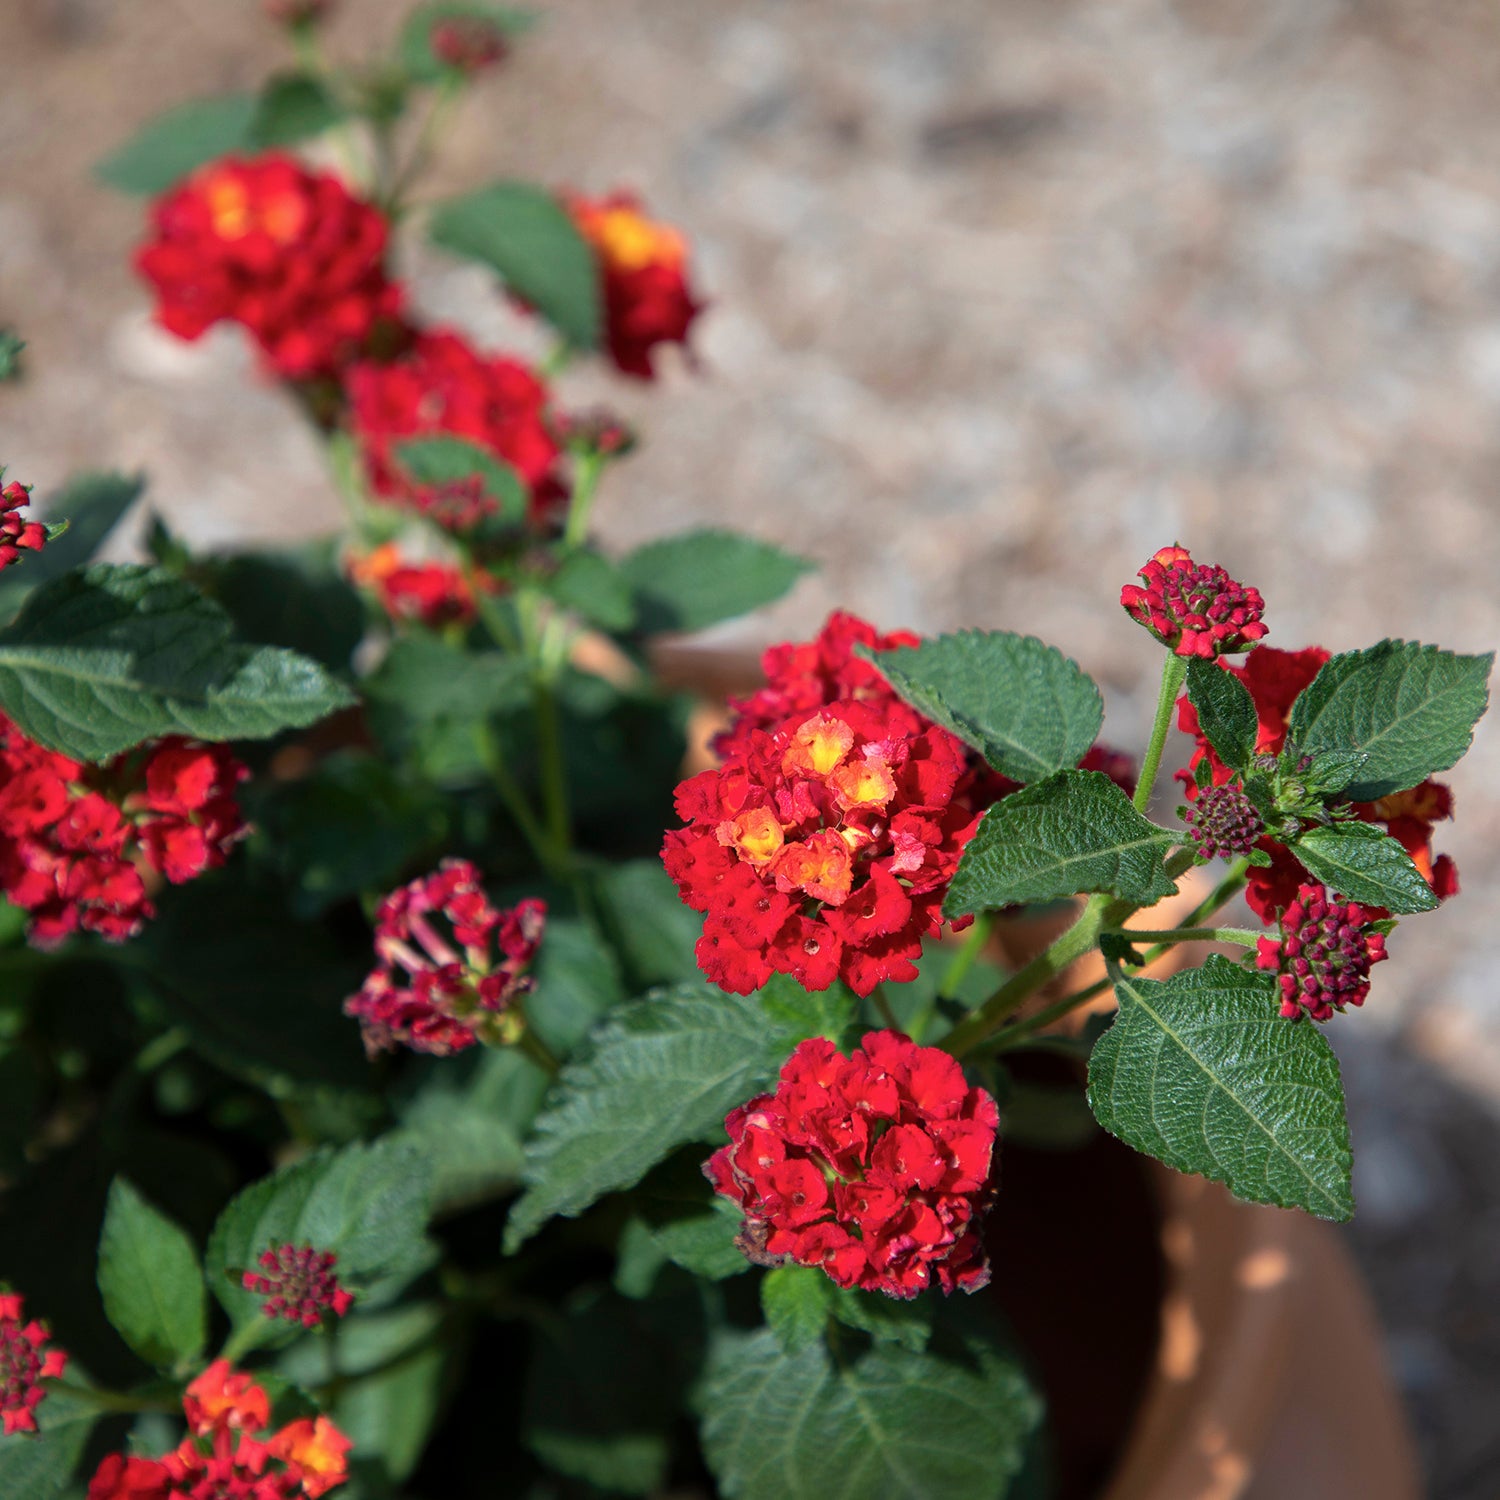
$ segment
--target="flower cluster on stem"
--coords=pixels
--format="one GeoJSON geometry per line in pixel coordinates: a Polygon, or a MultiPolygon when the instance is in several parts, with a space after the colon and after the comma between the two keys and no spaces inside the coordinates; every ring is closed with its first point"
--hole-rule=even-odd
{"type": "Polygon", "coordinates": [[[0,1293],[0,1423],[5,1434],[37,1432],[36,1409],[46,1396],[46,1389],[40,1381],[65,1374],[68,1356],[63,1350],[50,1346],[48,1329],[37,1320],[25,1321],[23,1297],[14,1293],[0,1293]]]}
{"type": "Polygon", "coordinates": [[[269,1318],[280,1318],[310,1328],[318,1327],[327,1317],[342,1318],[353,1304],[354,1295],[342,1286],[336,1272],[337,1257],[334,1252],[288,1243],[269,1247],[257,1257],[257,1269],[243,1272],[242,1287],[266,1299],[261,1310],[269,1318]]]}
{"type": "Polygon", "coordinates": [[[403,1045],[417,1051],[447,1056],[481,1041],[499,1045],[519,1042],[526,1027],[522,1002],[535,983],[528,971],[541,944],[547,909],[542,901],[528,898],[509,910],[496,909],[484,894],[478,869],[466,860],[448,859],[431,875],[417,879],[386,897],[377,913],[375,945],[378,962],[357,993],[345,1002],[345,1013],[359,1020],[366,1048],[371,1055],[403,1045]]]}
{"type": "Polygon", "coordinates": [[[189,1433],[176,1448],[158,1459],[115,1452],[105,1457],[90,1482],[86,1500],[315,1500],[346,1482],[351,1443],[327,1417],[299,1418],[272,1431],[271,1403],[265,1388],[219,1359],[188,1385],[182,1402],[189,1433]]]}
{"type": "Polygon", "coordinates": [[[790,1262],[822,1268],[838,1284],[907,1299],[936,1283],[946,1292],[979,1290],[990,1276],[978,1229],[988,1204],[998,1109],[985,1090],[968,1085],[956,1060],[890,1030],[866,1034],[861,1047],[844,1056],[824,1037],[802,1042],[783,1066],[777,1089],[734,1110],[724,1122],[731,1141],[704,1165],[711,1184],[746,1214],[738,1243],[748,1256],[762,1265],[790,1262]]]}

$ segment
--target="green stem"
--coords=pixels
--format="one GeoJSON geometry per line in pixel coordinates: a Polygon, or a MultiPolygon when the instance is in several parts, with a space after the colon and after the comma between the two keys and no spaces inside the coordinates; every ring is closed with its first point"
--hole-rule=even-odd
{"type": "Polygon", "coordinates": [[[534,697],[544,809],[548,840],[558,859],[566,864],[571,858],[571,820],[562,745],[561,726],[556,695],[551,682],[539,679],[534,683],[534,697]]]}
{"type": "Polygon", "coordinates": [[[532,1028],[528,1025],[522,1033],[516,1044],[519,1051],[529,1058],[550,1075],[554,1075],[559,1071],[560,1063],[556,1057],[532,1028]]]}
{"type": "Polygon", "coordinates": [[[242,1325],[232,1333],[221,1349],[219,1357],[233,1366],[259,1346],[269,1331],[270,1324],[268,1318],[258,1314],[253,1320],[242,1325]]]}
{"type": "Polygon", "coordinates": [[[450,72],[443,79],[420,129],[416,142],[404,168],[396,174],[387,192],[381,195],[383,204],[392,217],[399,218],[402,212],[404,197],[415,180],[427,166],[463,92],[465,81],[461,74],[450,72]]]}
{"type": "Polygon", "coordinates": [[[1206,941],[1225,942],[1251,948],[1257,941],[1260,934],[1248,929],[1229,927],[1186,927],[1156,930],[1144,929],[1111,929],[1115,934],[1136,941],[1142,941],[1168,945],[1191,941],[1206,941]]]}
{"type": "Polygon", "coordinates": [[[1239,893],[1246,883],[1249,861],[1242,858],[1232,864],[1228,872],[1213,890],[1183,920],[1182,926],[1196,926],[1219,910],[1239,893]]]}
{"type": "Polygon", "coordinates": [[[961,946],[946,968],[937,991],[939,998],[952,999],[972,968],[993,930],[994,913],[984,912],[977,915],[961,946]]]}
{"type": "Polygon", "coordinates": [[[79,1385],[68,1381],[48,1379],[46,1387],[92,1406],[102,1411],[125,1413],[159,1412],[180,1414],[180,1401],[146,1397],[79,1385]]]}
{"type": "Polygon", "coordinates": [[[581,546],[586,539],[592,509],[605,463],[603,456],[597,453],[585,453],[579,457],[575,474],[575,481],[564,530],[563,545],[566,552],[581,546]]]}
{"type": "Polygon", "coordinates": [[[1093,947],[1104,927],[1110,903],[1107,896],[1095,895],[1089,899],[1075,923],[1045,950],[1011,977],[980,1007],[959,1023],[937,1044],[957,1058],[972,1050],[996,1029],[1005,1018],[1036,990],[1093,947]]]}
{"type": "Polygon", "coordinates": [[[475,741],[482,761],[492,778],[505,806],[544,869],[553,870],[557,867],[558,857],[547,835],[531,809],[519,785],[506,763],[494,730],[487,722],[479,721],[474,726],[475,741]]]}
{"type": "MultiPolygon", "coordinates": [[[[1006,1051],[1111,987],[1111,980],[1105,977],[1065,996],[1032,1015],[1002,1030],[995,1039],[996,1051],[1006,1051]]],[[[1237,895],[1244,883],[1248,862],[1241,859],[1218,885],[1187,917],[1182,928],[1176,930],[1179,936],[1194,929],[1237,895]]],[[[1152,965],[1174,945],[1162,940],[1144,954],[1143,968],[1152,965]]],[[[1151,936],[1127,929],[1119,929],[1129,936],[1151,936]]],[[[1242,929],[1210,929],[1214,931],[1246,931],[1242,929]]]]}
{"type": "Polygon", "coordinates": [[[870,996],[887,1027],[893,1031],[905,1033],[897,1019],[882,985],[877,984],[872,991],[870,996]]]}
{"type": "Polygon", "coordinates": [[[1132,803],[1137,811],[1144,814],[1148,808],[1160,764],[1173,710],[1186,675],[1187,659],[1169,653],[1164,664],[1155,716],[1150,739],[1132,803]]]}

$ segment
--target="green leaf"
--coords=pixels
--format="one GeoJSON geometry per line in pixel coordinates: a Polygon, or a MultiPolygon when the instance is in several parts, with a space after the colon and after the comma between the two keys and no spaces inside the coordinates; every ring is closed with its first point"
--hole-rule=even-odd
{"type": "Polygon", "coordinates": [[[292,145],[324,133],[343,119],[346,112],[326,86],[317,78],[305,73],[292,72],[277,74],[270,78],[260,93],[250,131],[255,144],[263,148],[292,145]]]}
{"type": "Polygon", "coordinates": [[[61,1391],[50,1391],[36,1409],[39,1434],[17,1433],[0,1437],[0,1494],[18,1500],[50,1500],[59,1495],[73,1474],[93,1426],[102,1413],[84,1398],[61,1391]]]}
{"type": "Polygon", "coordinates": [[[252,145],[252,129],[260,103],[251,94],[230,94],[181,104],[150,120],[122,147],[95,167],[97,177],[116,190],[135,195],[156,195],[168,190],[200,165],[252,145]]]}
{"type": "Polygon", "coordinates": [[[422,1153],[408,1140],[390,1137],[368,1144],[354,1144],[336,1152],[321,1151],[256,1182],[233,1198],[214,1225],[205,1262],[208,1283],[237,1327],[260,1316],[261,1299],[241,1287],[240,1276],[265,1249],[289,1243],[335,1252],[341,1281],[363,1291],[381,1274],[397,1275],[420,1258],[428,1215],[430,1170],[422,1153]]]}
{"type": "Polygon", "coordinates": [[[1186,679],[1188,697],[1197,713],[1200,728],[1224,764],[1235,770],[1245,771],[1254,755],[1258,732],[1258,719],[1253,698],[1238,677],[1211,661],[1195,658],[1189,662],[1186,679]]]}
{"type": "Polygon", "coordinates": [[[901,1302],[880,1294],[840,1288],[820,1269],[797,1266],[783,1266],[770,1270],[761,1282],[762,1309],[767,1322],[787,1352],[793,1352],[823,1337],[831,1320],[870,1335],[878,1343],[894,1343],[917,1354],[927,1348],[933,1334],[933,1296],[924,1296],[901,1302]]]}
{"type": "Polygon", "coordinates": [[[1221,1181],[1240,1198],[1308,1210],[1326,1219],[1345,1220],[1352,1216],[1351,1155],[1338,1062],[1316,1025],[1279,1017],[1273,975],[1245,971],[1221,956],[1211,956],[1202,967],[1181,973],[1167,981],[1117,980],[1120,1015],[1093,1047],[1087,1096],[1097,1119],[1112,1134],[1172,1167],[1221,1181]]]}
{"type": "Polygon", "coordinates": [[[508,709],[520,707],[529,701],[529,683],[524,663],[519,658],[494,651],[465,651],[432,636],[414,634],[396,639],[378,669],[362,684],[367,697],[415,721],[477,722],[508,709]]]}
{"type": "Polygon", "coordinates": [[[355,701],[318,663],[283,649],[235,644],[228,615],[189,585],[161,570],[142,566],[100,564],[54,580],[29,597],[18,618],[0,634],[0,707],[32,738],[54,750],[89,761],[102,760],[149,739],[175,732],[215,741],[266,738],[286,728],[306,726],[355,701]]]}
{"type": "Polygon", "coordinates": [[[787,1353],[769,1328],[750,1334],[723,1332],[713,1342],[703,1388],[701,1433],[705,1454],[727,1500],[929,1500],[944,1494],[971,1500],[1000,1500],[1022,1463],[1028,1437],[1041,1420],[1042,1404],[1016,1365],[986,1340],[966,1339],[960,1360],[883,1344],[835,1360],[822,1340],[787,1353]]]}
{"type": "Polygon", "coordinates": [[[832,1314],[832,1305],[837,1287],[820,1269],[793,1265],[772,1268],[762,1279],[760,1288],[762,1310],[767,1324],[784,1350],[790,1354],[822,1340],[832,1314]]]}
{"type": "Polygon", "coordinates": [[[110,1189],[99,1247],[98,1285],[109,1320],[135,1352],[149,1363],[166,1369],[191,1364],[202,1353],[208,1332],[203,1280],[196,1247],[181,1228],[150,1205],[125,1178],[117,1176],[110,1189]]]}
{"type": "Polygon", "coordinates": [[[584,549],[570,553],[547,584],[547,591],[556,602],[605,630],[616,632],[628,630],[636,621],[636,605],[631,585],[616,565],[599,553],[584,549]]]}
{"type": "Polygon", "coordinates": [[[506,1253],[513,1252],[552,1216],[575,1217],[604,1194],[632,1186],[681,1144],[715,1139],[729,1110],[768,1086],[802,1036],[768,1020],[756,997],[735,997],[684,987],[630,1005],[607,1018],[592,1034],[589,1054],[562,1068],[526,1150],[526,1191],[512,1208],[506,1232],[506,1253]]]}
{"type": "Polygon", "coordinates": [[[0,383],[11,381],[19,378],[21,371],[21,362],[20,357],[26,346],[25,341],[20,338],[9,327],[0,327],[0,383]]]}
{"type": "Polygon", "coordinates": [[[751,1266],[736,1243],[742,1221],[741,1211],[727,1199],[710,1191],[708,1203],[676,1215],[662,1216],[660,1208],[649,1206],[645,1221],[653,1239],[667,1260],[696,1276],[708,1280],[723,1280],[744,1273],[751,1266]]]}
{"type": "Polygon", "coordinates": [[[420,6],[411,14],[403,27],[398,46],[398,55],[402,66],[414,81],[434,83],[453,70],[433,54],[430,44],[430,36],[433,24],[446,19],[479,19],[495,26],[509,36],[522,34],[536,22],[536,13],[520,8],[477,3],[472,0],[435,0],[420,6]]]}
{"type": "Polygon", "coordinates": [[[600,899],[610,940],[621,958],[634,989],[694,980],[700,973],[694,952],[703,927],[703,917],[687,907],[657,858],[612,864],[599,873],[600,899]]]}
{"type": "Polygon", "coordinates": [[[48,517],[69,522],[66,532],[40,552],[25,554],[23,565],[0,576],[0,614],[9,614],[32,590],[88,562],[144,488],[144,477],[107,472],[87,472],[70,478],[60,490],[49,496],[45,508],[48,517]]]}
{"type": "Polygon", "coordinates": [[[528,503],[527,491],[516,470],[489,450],[473,442],[449,435],[408,439],[395,445],[395,459],[416,484],[442,489],[479,479],[480,494],[498,506],[498,520],[509,525],[524,520],[528,503]]]}
{"type": "Polygon", "coordinates": [[[1308,829],[1291,847],[1296,856],[1315,878],[1346,899],[1384,908],[1397,915],[1436,909],[1440,900],[1399,842],[1371,824],[1356,820],[1308,829]]]}
{"type": "Polygon", "coordinates": [[[943,908],[948,916],[1063,898],[1083,892],[1105,892],[1142,905],[1150,905],[1175,891],[1162,863],[1176,836],[1143,818],[1116,784],[1099,771],[1060,771],[1046,780],[1005,797],[988,810],[960,861],[943,908]]]}
{"type": "Polygon", "coordinates": [[[574,347],[590,350],[599,344],[602,320],[600,277],[595,255],[555,196],[532,184],[519,181],[501,181],[437,206],[429,223],[431,241],[452,253],[484,264],[496,271],[511,294],[532,307],[574,347]]]}
{"type": "Polygon", "coordinates": [[[670,1430],[675,1417],[683,1351],[672,1329],[662,1327],[653,1305],[636,1303],[610,1293],[583,1295],[560,1317],[553,1317],[540,1331],[523,1398],[521,1420],[523,1441],[536,1456],[558,1473],[614,1493],[637,1495],[661,1494],[670,1457],[670,1430]]]}
{"type": "Polygon", "coordinates": [[[443,1212],[493,1197],[518,1185],[523,1163],[522,1141],[545,1091],[547,1079],[538,1066],[516,1051],[475,1048],[458,1058],[442,1059],[399,1110],[403,1134],[417,1145],[427,1163],[434,1209],[443,1212]]]}
{"type": "Polygon", "coordinates": [[[374,1454],[380,1458],[385,1474],[399,1486],[418,1465],[438,1416],[445,1389],[445,1374],[451,1346],[440,1341],[419,1349],[386,1369],[350,1381],[338,1395],[329,1414],[337,1429],[352,1441],[354,1453],[361,1458],[374,1454]]]}
{"type": "Polygon", "coordinates": [[[320,762],[310,775],[295,781],[268,781],[251,785],[244,800],[252,824],[267,836],[252,848],[278,871],[290,889],[293,908],[300,917],[315,917],[331,904],[364,891],[385,893],[426,854],[434,857],[448,826],[445,800],[423,781],[409,779],[378,756],[340,752],[320,762]]]}
{"type": "Polygon", "coordinates": [[[358,594],[336,566],[331,545],[315,542],[296,549],[239,553],[194,561],[190,578],[229,613],[238,639],[256,644],[287,648],[309,656],[336,672],[347,672],[354,651],[365,634],[365,611],[358,594]]]}
{"type": "Polygon", "coordinates": [[[1367,752],[1368,758],[1344,793],[1351,801],[1370,801],[1410,787],[1455,764],[1469,748],[1474,725],[1486,709],[1493,653],[1467,656],[1411,642],[1385,640],[1370,649],[1334,655],[1294,703],[1289,720],[1288,742],[1303,751],[1336,750],[1367,752]]]}
{"type": "Polygon", "coordinates": [[[541,1038],[557,1056],[564,1057],[573,1052],[598,1021],[626,998],[615,956],[588,922],[575,918],[555,916],[548,919],[545,939],[534,964],[535,989],[527,1000],[527,1014],[541,1038]]]}
{"type": "Polygon", "coordinates": [[[909,703],[977,749],[996,770],[1026,785],[1060,770],[1075,767],[1097,738],[1104,710],[1099,689],[1077,664],[1036,638],[1000,631],[965,631],[925,641],[919,646],[876,652],[861,649],[909,703]]]}
{"type": "Polygon", "coordinates": [[[642,633],[693,632],[763,607],[782,597],[814,564],[771,545],[727,531],[705,530],[648,543],[622,559],[620,570],[635,591],[642,633]]]}
{"type": "Polygon", "coordinates": [[[248,1078],[281,1097],[310,1082],[356,1090],[366,1087],[370,1076],[355,1023],[342,1014],[342,1001],[356,990],[370,963],[368,948],[362,956],[343,949],[319,924],[292,921],[281,891],[252,879],[242,860],[161,895],[159,916],[132,945],[141,973],[174,1022],[185,1027],[198,1051],[234,1075],[248,1078]]]}

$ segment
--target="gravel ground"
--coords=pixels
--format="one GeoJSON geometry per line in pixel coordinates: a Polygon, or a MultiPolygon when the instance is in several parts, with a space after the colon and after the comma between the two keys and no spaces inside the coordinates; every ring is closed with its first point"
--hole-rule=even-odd
{"type": "MultiPolygon", "coordinates": [[[[1114,738],[1139,745],[1149,716],[1156,659],[1141,635],[1119,628],[1117,588],[1155,547],[1175,537],[1260,585],[1270,604],[1273,644],[1350,647],[1390,633],[1478,650],[1500,644],[1495,476],[1500,464],[1500,12],[1480,0],[862,0],[540,0],[548,22],[462,116],[438,191],[516,172],[594,190],[625,180],[691,231],[712,309],[701,323],[699,374],[677,365],[653,391],[570,375],[569,398],[609,397],[641,420],[649,441],[600,503],[604,535],[620,546],[688,524],[731,519],[816,557],[824,571],[777,612],[722,633],[721,645],[798,632],[833,602],[929,631],[965,624],[1034,630],[1073,652],[1106,684],[1114,738]]],[[[197,542],[298,535],[337,520],[316,450],[231,336],[180,347],[151,330],[126,265],[140,210],[91,184],[86,169],[138,121],[177,99],[254,82],[279,52],[249,0],[8,0],[0,6],[0,319],[31,339],[29,383],[0,400],[0,458],[43,487],[90,462],[145,466],[156,505],[197,542]]],[[[1494,1494],[1500,1352],[1495,1245],[1500,1084],[1494,907],[1500,873],[1500,729],[1486,726],[1453,780],[1463,821],[1442,836],[1463,871],[1464,898],[1399,935],[1367,1011],[1331,1029],[1348,1060],[1364,1214],[1350,1236],[1375,1285],[1440,1500],[1494,1494]]],[[[414,253],[409,266],[426,309],[527,349],[533,333],[494,305],[481,275],[414,253]]],[[[381,29],[401,8],[387,0],[346,0],[337,47],[381,29]]]]}

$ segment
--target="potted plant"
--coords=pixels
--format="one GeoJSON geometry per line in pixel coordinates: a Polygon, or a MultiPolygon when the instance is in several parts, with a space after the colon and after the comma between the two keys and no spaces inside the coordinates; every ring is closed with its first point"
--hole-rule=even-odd
{"type": "Polygon", "coordinates": [[[142,482],[88,474],[45,501],[12,478],[0,518],[0,844],[4,1202],[0,1210],[0,1494],[97,1500],[622,1494],[829,1497],[1157,1494],[1187,1445],[1230,1495],[1254,1457],[1201,1416],[1229,1387],[1197,1372],[1155,1334],[1163,1295],[1254,1376],[1285,1370],[1208,1309],[1185,1270],[1224,1267],[1247,1292],[1288,1285],[1292,1219],[1232,1207],[1226,1195],[1337,1221],[1353,1212],[1339,1070],[1320,1027],[1362,999],[1396,924],[1457,890],[1432,833],[1486,697],[1489,660],[1396,641],[1337,656],[1270,645],[1259,591],[1167,545],[1122,589],[1123,622],[1163,657],[1159,708],[1141,762],[1099,743],[1103,699],[1083,669],[1050,644],[1001,630],[923,638],[837,613],[805,640],[774,647],[686,760],[710,673],[676,686],[661,644],[773,602],[809,565],[772,544],[726,530],[667,537],[615,558],[590,537],[593,503],[635,438],[611,412],[568,409],[567,368],[592,357],[645,382],[701,311],[687,238],[622,191],[599,197],[504,180],[420,209],[414,193],[464,92],[503,61],[527,17],[471,2],[419,4],[390,48],[334,65],[319,45],[326,2],[267,0],[294,58],[256,93],[176,106],[101,165],[106,182],[149,200],[136,265],[172,337],[234,324],[324,445],[348,518],[339,536],[285,548],[199,554],[156,519],[142,564],[89,561],[142,482]],[[539,368],[422,319],[392,265],[398,231],[483,264],[556,341],[539,368]],[[1063,1316],[1132,1264],[1137,1308],[1106,1398],[1068,1384],[1111,1339],[1063,1316]],[[1153,821],[1164,748],[1175,726],[1191,737],[1178,820],[1153,821]],[[1083,1236],[1057,1235],[1047,1193],[1095,1223],[1093,1268],[1047,1281],[1083,1236]],[[1076,1407],[1101,1398],[1110,1412],[1083,1465],[1076,1407]],[[1259,925],[1225,926],[1221,913],[1243,894],[1259,925]]]}

